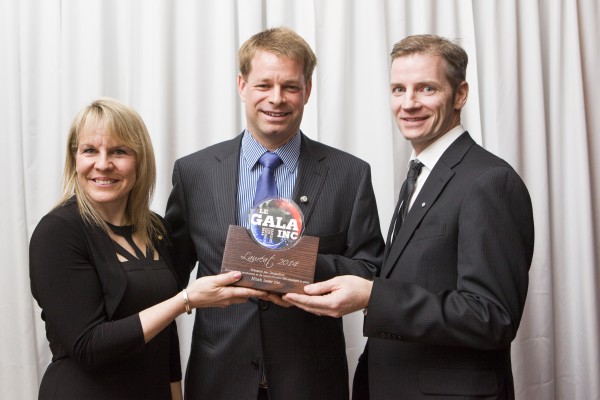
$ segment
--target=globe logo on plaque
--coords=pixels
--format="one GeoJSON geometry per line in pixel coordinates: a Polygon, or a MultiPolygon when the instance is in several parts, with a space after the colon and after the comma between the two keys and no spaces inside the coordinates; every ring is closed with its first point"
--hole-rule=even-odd
{"type": "Polygon", "coordinates": [[[250,230],[252,238],[261,246],[273,250],[279,250],[288,249],[294,246],[301,239],[303,232],[303,216],[302,212],[295,202],[290,199],[279,197],[272,197],[264,200],[255,207],[251,209],[249,215],[250,230]]]}

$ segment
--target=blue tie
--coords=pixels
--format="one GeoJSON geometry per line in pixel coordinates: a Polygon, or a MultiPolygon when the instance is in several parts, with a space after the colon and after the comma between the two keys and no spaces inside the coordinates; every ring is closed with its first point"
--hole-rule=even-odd
{"type": "Polygon", "coordinates": [[[258,180],[253,205],[255,207],[263,200],[268,197],[277,196],[278,192],[274,174],[274,171],[282,162],[281,158],[276,154],[271,152],[266,152],[260,157],[258,161],[264,168],[258,180]]]}

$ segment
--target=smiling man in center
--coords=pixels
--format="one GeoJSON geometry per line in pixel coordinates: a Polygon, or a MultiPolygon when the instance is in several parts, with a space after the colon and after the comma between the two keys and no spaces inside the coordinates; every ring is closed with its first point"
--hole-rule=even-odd
{"type": "MultiPolygon", "coordinates": [[[[296,33],[286,28],[274,28],[258,33],[243,44],[239,51],[238,92],[245,106],[246,129],[234,139],[217,144],[182,158],[175,163],[173,174],[173,189],[167,205],[166,218],[173,229],[176,265],[180,267],[180,278],[184,284],[198,261],[198,277],[219,274],[229,225],[234,224],[249,227],[249,212],[252,208],[259,177],[265,168],[259,161],[266,153],[274,153],[281,161],[273,168],[278,195],[296,201],[304,216],[304,234],[320,238],[315,273],[315,282],[350,274],[371,280],[381,264],[384,247],[372,185],[370,168],[367,163],[349,154],[309,139],[300,129],[304,108],[311,95],[313,70],[317,60],[309,45],[296,33]]],[[[186,375],[185,391],[187,399],[203,399],[340,400],[349,398],[345,341],[341,319],[317,316],[295,307],[285,308],[282,301],[271,302],[256,300],[242,305],[196,312],[192,344],[186,375]]]]}

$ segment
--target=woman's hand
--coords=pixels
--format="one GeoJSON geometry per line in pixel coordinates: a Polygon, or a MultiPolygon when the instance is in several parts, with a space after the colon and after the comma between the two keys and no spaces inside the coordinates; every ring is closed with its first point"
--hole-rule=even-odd
{"type": "Polygon", "coordinates": [[[245,302],[251,297],[257,297],[266,300],[270,300],[270,295],[266,292],[259,290],[244,287],[228,286],[240,280],[242,276],[241,272],[234,271],[226,273],[212,276],[201,277],[188,285],[187,290],[190,307],[194,308],[205,307],[225,307],[232,304],[236,304],[245,302]]]}
{"type": "MultiPolygon", "coordinates": [[[[242,287],[228,286],[241,279],[243,273],[235,271],[213,276],[208,276],[200,278],[191,283],[186,289],[189,308],[210,307],[225,307],[229,305],[246,302],[251,297],[256,297],[266,301],[271,301],[283,307],[291,306],[277,295],[254,289],[242,287]]],[[[184,298],[181,292],[171,298],[144,310],[139,313],[140,320],[144,334],[146,344],[150,340],[176,318],[186,311],[184,298]]]]}

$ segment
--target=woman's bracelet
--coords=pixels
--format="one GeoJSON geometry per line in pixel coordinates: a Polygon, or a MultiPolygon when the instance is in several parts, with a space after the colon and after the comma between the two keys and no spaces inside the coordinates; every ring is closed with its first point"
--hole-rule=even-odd
{"type": "Polygon", "coordinates": [[[192,312],[189,304],[189,299],[188,294],[186,289],[183,289],[182,293],[183,297],[184,304],[186,313],[189,315],[192,312]]]}

